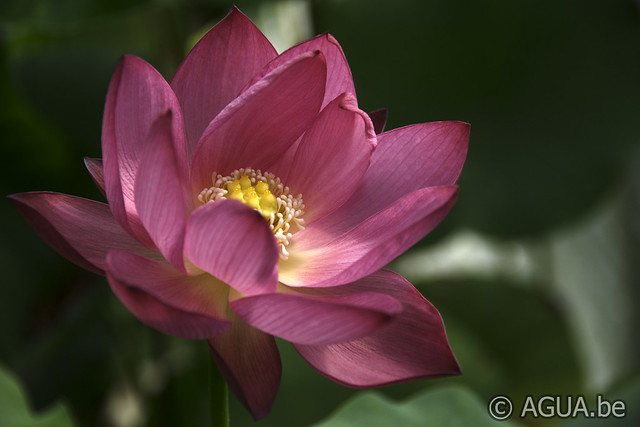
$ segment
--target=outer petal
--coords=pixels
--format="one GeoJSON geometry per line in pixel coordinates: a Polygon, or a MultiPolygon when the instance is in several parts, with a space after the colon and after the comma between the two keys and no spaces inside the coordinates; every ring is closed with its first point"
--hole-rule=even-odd
{"type": "Polygon", "coordinates": [[[250,411],[256,420],[265,417],[270,411],[279,386],[281,375],[281,362],[279,352],[273,337],[251,327],[239,319],[235,319],[231,327],[225,334],[209,340],[211,350],[218,367],[230,387],[240,400],[250,411]]]}
{"type": "Polygon", "coordinates": [[[402,302],[403,310],[390,325],[369,336],[344,343],[322,346],[294,345],[299,353],[319,372],[334,381],[352,387],[373,387],[417,379],[460,374],[460,369],[448,343],[441,317],[437,311],[413,286],[400,276],[388,271],[380,271],[347,286],[362,290],[387,293],[402,302]]]}
{"type": "Polygon", "coordinates": [[[229,289],[225,284],[206,274],[198,276],[186,276],[164,262],[157,262],[122,251],[112,251],[107,257],[107,277],[113,291],[128,309],[145,324],[167,334],[189,339],[208,339],[219,335],[228,329],[231,323],[226,317],[225,312],[229,289]]]}
{"type": "Polygon", "coordinates": [[[376,138],[371,121],[364,111],[358,109],[355,97],[346,92],[325,107],[309,129],[302,137],[292,162],[285,157],[286,164],[275,164],[271,172],[281,177],[291,189],[292,194],[302,193],[305,203],[305,222],[310,223],[340,207],[352,194],[360,182],[369,165],[371,154],[376,144],[376,138]],[[279,171],[289,170],[288,174],[279,171]]]}
{"type": "Polygon", "coordinates": [[[226,175],[236,169],[244,167],[266,170],[284,153],[307,128],[318,112],[324,91],[324,84],[326,73],[326,65],[323,56],[315,51],[297,58],[276,69],[243,93],[224,109],[210,124],[199,143],[194,154],[192,165],[192,191],[197,194],[204,188],[211,186],[211,174],[215,172],[226,175]]]}
{"type": "Polygon", "coordinates": [[[327,70],[326,87],[322,105],[324,107],[341,94],[345,92],[351,93],[355,95],[355,89],[351,72],[343,51],[341,47],[335,38],[329,34],[322,34],[311,39],[300,43],[287,50],[280,55],[266,66],[254,79],[248,86],[258,81],[260,78],[284,63],[306,52],[318,51],[322,52],[327,62],[327,70]]]}
{"type": "Polygon", "coordinates": [[[187,189],[188,174],[187,165],[179,163],[181,158],[175,151],[172,129],[172,114],[171,110],[158,119],[154,124],[148,137],[145,152],[142,156],[135,183],[135,201],[137,210],[143,225],[162,254],[174,267],[184,272],[183,245],[187,213],[187,201],[191,202],[187,189]]]}
{"type": "Polygon", "coordinates": [[[134,185],[140,161],[149,132],[154,121],[168,110],[173,110],[173,139],[176,146],[176,152],[182,159],[180,163],[186,163],[186,151],[182,119],[177,99],[166,81],[153,67],[141,59],[133,56],[125,56],[120,62],[112,78],[108,91],[103,120],[102,143],[105,187],[107,197],[112,212],[121,225],[140,241],[148,246],[152,246],[151,240],[140,222],[134,200],[134,185]]]}
{"type": "Polygon", "coordinates": [[[41,238],[66,258],[84,268],[102,275],[106,267],[105,257],[109,251],[115,249],[122,249],[145,255],[152,256],[153,252],[145,248],[123,230],[111,214],[108,205],[90,200],[68,195],[50,192],[31,192],[8,196],[41,238]]]}
{"type": "Polygon", "coordinates": [[[352,199],[345,203],[344,208],[340,214],[344,215],[351,224],[357,224],[372,214],[390,205],[394,200],[424,187],[450,185],[455,184],[460,174],[467,152],[470,126],[466,123],[448,121],[450,122],[435,122],[413,125],[397,129],[378,135],[378,144],[372,157],[371,164],[361,183],[361,187],[356,190],[352,199]],[[381,190],[386,195],[392,195],[392,197],[381,197],[381,190]]]}
{"type": "Polygon", "coordinates": [[[277,288],[278,276],[277,264],[279,257],[279,249],[276,241],[266,222],[258,212],[235,200],[219,200],[200,207],[192,213],[188,221],[184,247],[186,256],[196,266],[226,283],[243,294],[251,295],[274,292],[277,288]]]}
{"type": "Polygon", "coordinates": [[[96,185],[104,196],[106,196],[105,192],[104,173],[103,168],[102,159],[91,158],[85,157],[84,159],[85,165],[96,185]]]}
{"type": "Polygon", "coordinates": [[[194,47],[178,69],[171,81],[171,85],[179,100],[184,114],[189,153],[190,157],[202,133],[213,118],[230,102],[236,97],[251,78],[255,75],[271,60],[277,56],[275,49],[251,21],[234,6],[227,16],[203,37],[194,47]]]}
{"type": "Polygon", "coordinates": [[[388,295],[370,292],[348,293],[331,295],[295,292],[284,292],[241,298],[231,301],[230,306],[234,313],[252,326],[270,334],[283,338],[294,343],[316,345],[342,342],[369,335],[387,323],[402,308],[399,302],[388,295]]]}
{"type": "Polygon", "coordinates": [[[291,286],[323,287],[340,285],[357,280],[378,270],[410,247],[427,234],[445,217],[457,198],[457,186],[427,187],[407,195],[388,208],[376,214],[354,227],[348,228],[349,224],[342,225],[335,223],[334,214],[297,233],[289,248],[290,258],[280,264],[280,281],[291,286]]]}
{"type": "Polygon", "coordinates": [[[225,316],[228,297],[228,286],[205,273],[199,276],[186,276],[164,262],[157,262],[123,251],[111,251],[107,257],[107,277],[114,292],[127,308],[145,324],[167,334],[189,339],[208,339],[219,335],[228,329],[231,323],[225,316]]]}

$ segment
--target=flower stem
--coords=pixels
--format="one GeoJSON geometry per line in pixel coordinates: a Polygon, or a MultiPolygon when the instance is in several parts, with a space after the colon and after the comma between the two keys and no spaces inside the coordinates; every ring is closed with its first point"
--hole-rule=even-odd
{"type": "Polygon", "coordinates": [[[230,423],[228,403],[228,387],[214,360],[212,358],[210,373],[210,394],[211,416],[211,427],[229,427],[230,423]]]}

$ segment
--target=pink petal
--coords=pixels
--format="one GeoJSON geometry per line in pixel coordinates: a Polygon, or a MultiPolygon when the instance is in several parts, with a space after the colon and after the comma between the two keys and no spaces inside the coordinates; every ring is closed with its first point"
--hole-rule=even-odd
{"type": "Polygon", "coordinates": [[[145,324],[167,334],[189,339],[207,339],[220,335],[228,329],[231,323],[225,316],[228,298],[228,287],[223,283],[208,275],[188,276],[181,273],[165,262],[157,262],[123,251],[111,251],[107,257],[107,277],[114,292],[127,308],[145,324]]]}
{"type": "Polygon", "coordinates": [[[194,265],[216,277],[243,294],[252,295],[276,291],[278,277],[277,263],[279,258],[279,249],[276,241],[264,218],[255,210],[237,201],[224,199],[201,206],[191,214],[187,226],[184,250],[187,257],[194,265]]]}
{"type": "Polygon", "coordinates": [[[467,152],[470,129],[469,124],[462,122],[446,121],[412,125],[383,133],[379,137],[379,146],[372,161],[371,178],[375,177],[378,183],[393,173],[403,172],[404,182],[394,182],[393,190],[401,191],[405,194],[421,187],[454,184],[459,177],[467,152]],[[409,187],[404,189],[403,184],[409,187]]]}
{"type": "Polygon", "coordinates": [[[368,113],[369,116],[374,126],[375,132],[377,134],[383,133],[385,128],[388,117],[388,111],[385,107],[368,113]]]}
{"type": "Polygon", "coordinates": [[[95,183],[103,195],[106,196],[105,191],[105,187],[103,169],[102,159],[91,158],[85,157],[84,159],[85,165],[95,183]]]}
{"type": "Polygon", "coordinates": [[[371,154],[376,144],[376,138],[371,121],[365,113],[357,108],[355,97],[347,93],[340,96],[325,107],[309,129],[303,136],[292,161],[285,157],[286,164],[276,164],[272,170],[290,187],[292,194],[302,193],[305,205],[305,222],[310,223],[340,207],[349,197],[357,187],[369,165],[371,154]],[[278,171],[289,169],[288,175],[278,171]]]}
{"type": "Polygon", "coordinates": [[[308,292],[284,292],[240,298],[230,302],[230,306],[235,314],[251,325],[263,331],[295,343],[311,345],[318,345],[342,342],[369,335],[383,326],[402,308],[398,301],[388,295],[370,292],[323,294],[308,292]]]}
{"type": "Polygon", "coordinates": [[[9,197],[40,237],[57,251],[71,261],[86,269],[103,275],[106,267],[105,257],[109,251],[115,249],[123,249],[137,253],[151,256],[152,252],[146,249],[122,229],[110,212],[108,205],[94,201],[63,194],[48,192],[32,192],[10,195],[9,197]]]}
{"type": "Polygon", "coordinates": [[[418,124],[392,130],[378,135],[378,144],[372,157],[371,164],[361,183],[361,187],[356,190],[352,199],[345,203],[342,214],[349,217],[349,221],[354,224],[360,222],[373,213],[385,208],[394,200],[424,187],[450,185],[455,184],[460,174],[466,156],[470,129],[467,123],[449,121],[418,124]],[[394,197],[381,197],[381,191],[394,197]]]}
{"type": "Polygon", "coordinates": [[[325,59],[315,51],[297,58],[276,69],[239,96],[214,119],[206,130],[195,151],[192,166],[192,189],[196,195],[203,189],[211,186],[211,177],[213,171],[225,176],[236,169],[244,167],[266,170],[283,154],[308,127],[318,112],[324,91],[324,84],[326,73],[325,59]]]}
{"type": "Polygon", "coordinates": [[[287,50],[272,61],[260,72],[248,86],[258,81],[260,78],[284,63],[306,52],[320,51],[326,59],[327,67],[326,86],[322,106],[323,108],[339,95],[345,92],[355,94],[355,89],[351,72],[347,60],[341,47],[335,38],[329,34],[321,34],[309,40],[300,43],[287,50]]]}
{"type": "Polygon", "coordinates": [[[158,119],[152,127],[148,137],[145,151],[142,155],[135,183],[135,201],[137,210],[143,225],[162,254],[176,268],[184,272],[183,245],[187,214],[187,200],[191,203],[191,197],[187,197],[188,165],[179,163],[181,158],[175,151],[172,128],[172,115],[170,111],[158,119]]]}
{"type": "MultiPolygon", "coordinates": [[[[448,186],[455,183],[460,173],[466,154],[469,128],[467,124],[459,122],[435,122],[405,127],[378,135],[378,143],[372,157],[371,164],[350,199],[330,215],[315,223],[309,224],[304,232],[297,233],[294,237],[295,244],[303,244],[305,250],[318,239],[332,239],[343,234],[367,221],[384,211],[391,213],[389,219],[394,224],[391,228],[402,226],[402,208],[394,218],[391,208],[403,198],[414,192],[419,195],[418,190],[432,186],[448,186]]],[[[401,202],[399,206],[409,206],[401,202]]],[[[286,270],[280,273],[287,274],[286,270]]]]}
{"type": "Polygon", "coordinates": [[[448,343],[442,320],[438,312],[413,286],[400,276],[388,271],[380,271],[347,286],[363,291],[386,293],[402,303],[404,309],[388,326],[369,336],[344,343],[320,346],[295,345],[296,349],[318,372],[336,382],[353,387],[374,387],[417,379],[460,374],[460,369],[448,343]]]}
{"type": "Polygon", "coordinates": [[[252,414],[256,420],[263,418],[270,412],[279,386],[282,371],[280,356],[274,338],[248,325],[241,320],[236,318],[231,327],[226,333],[210,340],[209,344],[214,358],[220,371],[231,389],[252,414]]]}
{"type": "Polygon", "coordinates": [[[410,247],[427,234],[445,217],[457,198],[457,186],[444,186],[421,189],[402,198],[389,207],[351,228],[349,223],[342,224],[335,221],[334,215],[330,215],[294,235],[294,239],[288,248],[290,255],[288,260],[280,263],[280,281],[291,286],[323,287],[340,285],[357,280],[378,270],[410,247]]]}
{"type": "Polygon", "coordinates": [[[189,153],[190,157],[201,135],[211,120],[230,102],[237,96],[250,79],[278,54],[270,43],[251,21],[234,6],[226,17],[208,32],[194,47],[178,69],[171,81],[171,85],[179,100],[184,114],[189,153]]]}
{"type": "Polygon", "coordinates": [[[173,110],[173,140],[176,146],[176,154],[181,157],[180,163],[187,163],[185,141],[181,114],[177,99],[166,81],[153,67],[141,59],[133,56],[125,56],[119,63],[109,86],[103,119],[102,142],[105,186],[110,207],[115,217],[123,227],[145,245],[152,246],[151,240],[140,222],[134,200],[134,185],[140,161],[150,129],[154,121],[168,110],[173,110]]]}

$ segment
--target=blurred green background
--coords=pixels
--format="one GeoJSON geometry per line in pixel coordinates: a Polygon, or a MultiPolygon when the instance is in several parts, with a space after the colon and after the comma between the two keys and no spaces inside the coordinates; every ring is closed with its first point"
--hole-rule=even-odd
{"type": "MultiPolygon", "coordinates": [[[[434,120],[462,120],[472,123],[470,150],[460,182],[461,192],[457,206],[437,230],[390,266],[406,276],[441,311],[452,346],[465,373],[461,377],[413,382],[368,392],[339,387],[312,370],[286,342],[281,342],[284,377],[272,412],[259,426],[351,425],[493,425],[485,406],[495,394],[512,397],[516,413],[511,422],[524,425],[640,425],[640,350],[638,345],[640,317],[640,15],[634,0],[404,0],[240,1],[236,3],[281,50],[316,33],[329,32],[339,40],[351,65],[361,109],[369,111],[386,106],[391,111],[387,129],[434,120]],[[517,416],[527,395],[583,396],[592,404],[596,395],[626,401],[627,417],[621,420],[567,420],[517,416]]],[[[69,263],[40,241],[6,199],[0,201],[2,284],[0,288],[0,426],[207,426],[207,381],[210,359],[205,343],[170,338],[142,325],[115,299],[104,280],[69,263]]],[[[169,78],[194,41],[229,11],[230,0],[4,0],[0,6],[0,195],[33,190],[51,190],[102,200],[83,164],[83,156],[100,157],[101,116],[109,78],[122,53],[138,54],[169,78]]],[[[232,395],[232,426],[254,425],[252,418],[232,395]]]]}

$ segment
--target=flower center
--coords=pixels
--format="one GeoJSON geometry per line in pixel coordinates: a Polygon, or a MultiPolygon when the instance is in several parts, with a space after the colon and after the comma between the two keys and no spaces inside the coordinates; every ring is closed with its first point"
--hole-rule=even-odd
{"type": "Polygon", "coordinates": [[[273,174],[250,168],[244,168],[233,171],[229,176],[223,176],[213,172],[212,177],[212,186],[201,191],[198,198],[202,204],[218,201],[223,198],[239,200],[262,214],[272,230],[280,248],[280,255],[281,259],[287,259],[289,254],[286,248],[289,244],[291,238],[296,231],[304,228],[304,221],[302,217],[304,213],[304,205],[301,193],[294,198],[289,192],[289,188],[283,185],[280,179],[273,174]]]}

